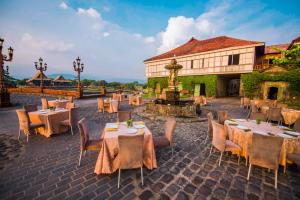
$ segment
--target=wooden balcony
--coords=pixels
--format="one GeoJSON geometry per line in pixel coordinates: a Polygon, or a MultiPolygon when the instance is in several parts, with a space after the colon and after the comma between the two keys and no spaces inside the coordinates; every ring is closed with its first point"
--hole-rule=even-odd
{"type": "Polygon", "coordinates": [[[253,70],[256,71],[262,71],[272,67],[274,65],[272,64],[267,63],[263,64],[258,64],[254,65],[254,66],[253,70]]]}

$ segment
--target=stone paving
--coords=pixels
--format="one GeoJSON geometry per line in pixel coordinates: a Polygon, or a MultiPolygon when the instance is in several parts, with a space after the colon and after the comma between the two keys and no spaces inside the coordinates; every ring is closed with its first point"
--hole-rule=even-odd
{"type": "MultiPolygon", "coordinates": [[[[98,152],[88,152],[83,158],[81,167],[77,166],[79,151],[79,131],[73,136],[69,133],[46,138],[39,135],[31,135],[27,144],[24,136],[20,142],[17,140],[18,122],[14,109],[0,111],[0,199],[250,199],[300,199],[300,169],[294,165],[289,166],[286,175],[280,167],[278,179],[278,190],[273,189],[274,174],[255,166],[249,182],[246,180],[247,170],[244,160],[237,166],[237,156],[225,155],[220,167],[216,164],[220,153],[215,152],[209,156],[209,143],[204,143],[207,132],[207,122],[178,123],[174,139],[176,143],[175,153],[172,157],[170,149],[155,150],[159,167],[153,171],[144,169],[144,186],[141,186],[139,170],[123,170],[121,181],[121,188],[117,190],[117,173],[109,175],[97,175],[93,173],[98,152]]],[[[76,102],[80,107],[80,115],[89,118],[93,138],[100,138],[100,133],[106,123],[115,121],[116,115],[97,113],[96,100],[85,100],[76,102]]],[[[231,117],[242,117],[247,113],[240,108],[237,101],[231,100],[236,103],[221,102],[224,100],[214,101],[213,109],[228,109],[231,117]]],[[[163,120],[152,121],[134,114],[133,119],[138,120],[143,120],[155,136],[163,134],[163,120]]],[[[122,110],[133,109],[125,103],[120,106],[122,110]]]]}

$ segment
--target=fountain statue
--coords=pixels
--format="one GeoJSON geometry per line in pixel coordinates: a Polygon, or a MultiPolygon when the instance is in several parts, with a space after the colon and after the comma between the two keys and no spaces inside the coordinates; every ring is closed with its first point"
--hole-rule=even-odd
{"type": "Polygon", "coordinates": [[[175,103],[175,102],[179,100],[180,94],[178,90],[178,74],[179,70],[183,68],[183,66],[179,64],[177,64],[177,62],[174,55],[174,57],[169,64],[165,66],[165,69],[169,70],[168,83],[168,88],[169,88],[166,92],[166,99],[167,101],[171,101],[175,103]]]}

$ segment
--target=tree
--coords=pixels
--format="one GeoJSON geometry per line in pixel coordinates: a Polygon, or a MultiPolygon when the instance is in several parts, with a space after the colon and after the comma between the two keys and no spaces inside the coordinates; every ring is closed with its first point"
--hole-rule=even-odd
{"type": "Polygon", "coordinates": [[[300,45],[295,45],[290,49],[286,50],[276,49],[282,52],[284,56],[281,58],[275,58],[273,62],[275,64],[279,66],[281,66],[289,70],[300,68],[300,45]]]}

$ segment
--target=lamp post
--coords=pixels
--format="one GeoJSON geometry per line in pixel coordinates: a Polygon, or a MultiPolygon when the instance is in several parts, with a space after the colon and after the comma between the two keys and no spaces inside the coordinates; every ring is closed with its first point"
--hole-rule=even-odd
{"type": "Polygon", "coordinates": [[[73,67],[75,72],[77,72],[77,88],[80,94],[80,98],[82,95],[81,85],[80,78],[80,73],[83,72],[84,66],[84,65],[85,64],[81,63],[81,58],[80,60],[79,55],[76,60],[73,63],[73,67]]]}
{"type": "Polygon", "coordinates": [[[42,91],[43,89],[43,71],[46,71],[47,69],[47,63],[44,63],[44,67],[43,64],[43,59],[40,57],[38,61],[39,62],[34,62],[36,70],[40,71],[40,77],[41,75],[40,80],[40,84],[41,92],[44,92],[42,91]]]}
{"type": "Polygon", "coordinates": [[[5,73],[6,73],[4,69],[4,61],[12,61],[13,57],[13,51],[12,47],[9,47],[8,50],[8,56],[7,56],[3,54],[2,53],[3,46],[4,40],[3,38],[0,38],[0,107],[10,106],[10,95],[5,84],[5,79],[4,81],[5,73]]]}

